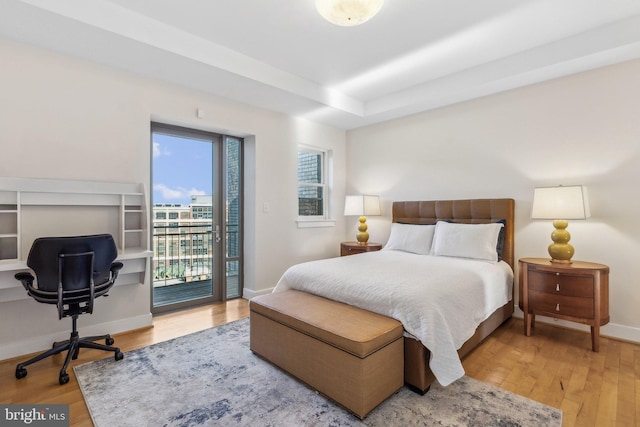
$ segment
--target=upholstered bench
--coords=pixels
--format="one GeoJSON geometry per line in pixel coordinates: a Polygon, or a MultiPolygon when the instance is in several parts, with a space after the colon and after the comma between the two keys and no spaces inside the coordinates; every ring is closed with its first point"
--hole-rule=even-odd
{"type": "Polygon", "coordinates": [[[267,360],[296,377],[362,418],[402,386],[404,365],[403,354],[403,329],[401,323],[393,319],[348,305],[299,291],[288,290],[252,298],[250,302],[250,346],[252,351],[267,360]]]}

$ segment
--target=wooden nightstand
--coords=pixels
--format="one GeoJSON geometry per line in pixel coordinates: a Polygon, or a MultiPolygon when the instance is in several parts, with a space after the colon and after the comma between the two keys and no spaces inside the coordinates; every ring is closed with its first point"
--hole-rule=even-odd
{"type": "Polygon", "coordinates": [[[600,326],[607,324],[609,320],[609,267],[603,264],[575,261],[569,264],[553,263],[548,259],[536,258],[524,258],[519,260],[519,276],[520,306],[524,314],[524,332],[526,336],[531,336],[531,330],[535,325],[535,314],[591,325],[592,351],[599,352],[599,344],[600,326]]]}
{"type": "Polygon", "coordinates": [[[382,244],[376,243],[368,243],[364,245],[361,245],[357,242],[342,242],[340,249],[340,255],[343,256],[358,254],[366,252],[378,251],[382,249],[382,244]]]}

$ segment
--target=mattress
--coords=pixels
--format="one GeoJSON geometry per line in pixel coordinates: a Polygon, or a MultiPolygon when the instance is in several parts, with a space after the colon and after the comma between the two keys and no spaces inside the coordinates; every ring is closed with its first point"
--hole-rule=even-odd
{"type": "Polygon", "coordinates": [[[474,333],[478,325],[487,318],[497,309],[512,299],[513,270],[506,262],[492,262],[441,256],[421,255],[395,250],[383,250],[356,255],[308,262],[293,266],[285,272],[275,287],[274,292],[292,289],[303,291],[352,305],[396,319],[402,323],[406,332],[420,340],[431,353],[430,367],[439,383],[445,386],[465,375],[457,351],[474,333]]]}

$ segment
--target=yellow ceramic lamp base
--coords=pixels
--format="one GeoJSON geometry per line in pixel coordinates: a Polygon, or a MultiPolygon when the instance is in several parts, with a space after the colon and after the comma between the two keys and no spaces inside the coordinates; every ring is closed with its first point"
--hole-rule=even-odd
{"type": "Polygon", "coordinates": [[[364,216],[360,216],[359,219],[360,224],[359,224],[358,228],[359,232],[356,237],[360,245],[366,245],[369,239],[369,234],[367,231],[368,227],[366,223],[366,217],[364,216]]]}
{"type": "Polygon", "coordinates": [[[551,262],[556,263],[572,263],[571,259],[574,254],[574,247],[568,243],[570,239],[570,234],[566,229],[568,225],[568,221],[564,220],[556,220],[552,223],[556,229],[552,232],[551,237],[554,243],[548,246],[548,251],[551,257],[551,262]]]}

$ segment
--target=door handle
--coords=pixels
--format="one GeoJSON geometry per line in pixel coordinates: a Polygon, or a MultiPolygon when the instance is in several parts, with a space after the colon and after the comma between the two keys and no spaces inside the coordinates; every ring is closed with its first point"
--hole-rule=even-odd
{"type": "Polygon", "coordinates": [[[220,227],[221,226],[217,225],[215,227],[215,242],[218,243],[221,241],[220,232],[220,227]]]}

